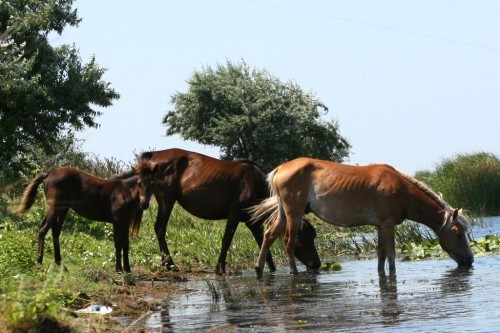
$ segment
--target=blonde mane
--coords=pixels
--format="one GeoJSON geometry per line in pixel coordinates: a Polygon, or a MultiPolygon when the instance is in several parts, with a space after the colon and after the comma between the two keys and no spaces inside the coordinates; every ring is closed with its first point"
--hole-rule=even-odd
{"type": "Polygon", "coordinates": [[[443,200],[442,196],[441,196],[436,193],[431,189],[424,183],[418,180],[413,177],[398,170],[398,171],[403,177],[416,186],[421,190],[428,196],[435,201],[444,209],[446,209],[451,208],[449,204],[443,200]]]}
{"type": "MultiPolygon", "coordinates": [[[[406,174],[396,169],[394,169],[398,172],[406,179],[411,183],[416,186],[422,191],[429,197],[436,202],[442,207],[445,212],[444,224],[448,223],[448,217],[452,212],[454,210],[441,196],[436,193],[431,189],[424,183],[407,174],[406,174]]],[[[463,212],[460,208],[457,221],[463,226],[466,231],[469,231],[470,225],[466,217],[463,212]]]]}

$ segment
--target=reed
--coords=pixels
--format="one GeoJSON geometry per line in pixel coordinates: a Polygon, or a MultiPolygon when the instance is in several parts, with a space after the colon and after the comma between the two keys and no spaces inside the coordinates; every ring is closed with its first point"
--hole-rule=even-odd
{"type": "Polygon", "coordinates": [[[421,171],[416,173],[415,177],[429,185],[435,191],[441,193],[446,201],[451,205],[455,207],[463,207],[473,215],[480,216],[495,216],[500,215],[500,161],[499,157],[493,154],[484,152],[469,154],[459,154],[451,158],[445,159],[437,166],[434,171],[421,171]]]}

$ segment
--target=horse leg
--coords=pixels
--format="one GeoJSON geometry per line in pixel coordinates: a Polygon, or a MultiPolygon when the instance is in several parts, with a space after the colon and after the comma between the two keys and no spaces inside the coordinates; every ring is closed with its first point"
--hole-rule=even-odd
{"type": "Polygon", "coordinates": [[[396,258],[395,245],[395,225],[390,221],[384,221],[381,226],[378,230],[378,268],[379,274],[385,274],[385,268],[384,266],[386,258],[389,266],[389,274],[392,275],[396,273],[395,258],[396,258]]]}
{"type": "Polygon", "coordinates": [[[216,274],[221,275],[225,274],[226,259],[228,251],[236,230],[238,226],[239,222],[238,214],[230,213],[227,221],[225,231],[223,236],[221,250],[220,254],[216,268],[216,274]]]}
{"type": "Polygon", "coordinates": [[[119,222],[120,221],[114,221],[113,224],[113,234],[115,250],[115,269],[118,273],[119,272],[123,271],[122,265],[121,260],[122,262],[122,252],[123,246],[122,237],[122,233],[119,227],[118,228],[119,222]]]}
{"type": "Polygon", "coordinates": [[[385,275],[385,262],[387,255],[384,243],[382,231],[380,227],[378,227],[377,230],[378,242],[377,246],[378,264],[378,272],[380,276],[385,275]]]}
{"type": "MultiPolygon", "coordinates": [[[[260,249],[262,246],[264,234],[264,224],[252,223],[254,222],[250,221],[246,223],[247,226],[251,231],[260,249]]],[[[268,252],[266,259],[269,269],[272,273],[276,271],[276,267],[272,257],[271,252],[268,252]]]]}
{"type": "Polygon", "coordinates": [[[284,238],[285,242],[285,249],[288,255],[289,259],[290,274],[293,275],[299,274],[298,273],[295,257],[295,245],[300,226],[302,215],[300,215],[296,218],[293,218],[291,214],[287,218],[287,226],[284,238]],[[298,220],[298,223],[294,222],[298,220]]]}
{"type": "Polygon", "coordinates": [[[55,261],[57,265],[60,265],[61,263],[60,244],[59,239],[64,221],[68,212],[68,210],[63,210],[65,211],[61,211],[61,212],[55,220],[55,222],[52,226],[53,245],[55,261]]]}
{"type": "Polygon", "coordinates": [[[168,195],[162,194],[162,198],[157,197],[158,208],[158,212],[156,221],[154,227],[162,257],[162,261],[161,264],[169,270],[178,271],[178,267],[174,263],[169,251],[166,240],[166,232],[170,215],[174,206],[175,200],[170,199],[168,195]]]}
{"type": "Polygon", "coordinates": [[[125,272],[129,273],[131,272],[129,260],[129,243],[130,245],[129,237],[129,233],[130,223],[128,223],[125,229],[124,227],[121,233],[122,246],[123,256],[123,268],[125,272]]]}
{"type": "Polygon", "coordinates": [[[264,234],[264,237],[259,255],[257,263],[255,269],[258,276],[262,275],[266,259],[269,253],[269,250],[274,241],[283,233],[286,227],[285,221],[280,218],[273,223],[264,234]]]}
{"type": "Polygon", "coordinates": [[[54,207],[49,207],[48,213],[47,214],[40,224],[38,234],[38,240],[37,259],[37,263],[41,265],[43,261],[44,245],[45,237],[48,231],[51,227],[53,223],[53,221],[57,219],[56,212],[54,207]]]}

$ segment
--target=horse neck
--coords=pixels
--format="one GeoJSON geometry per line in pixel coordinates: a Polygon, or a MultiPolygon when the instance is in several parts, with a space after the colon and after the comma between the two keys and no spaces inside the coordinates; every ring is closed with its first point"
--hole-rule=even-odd
{"type": "Polygon", "coordinates": [[[133,176],[125,179],[122,179],[121,182],[129,189],[131,194],[133,198],[137,198],[139,194],[139,189],[137,183],[138,178],[137,176],[133,176]]]}
{"type": "Polygon", "coordinates": [[[447,206],[441,201],[437,200],[420,189],[418,189],[410,194],[411,198],[407,218],[411,220],[425,225],[436,232],[441,228],[444,220],[444,211],[447,210],[447,206]]]}

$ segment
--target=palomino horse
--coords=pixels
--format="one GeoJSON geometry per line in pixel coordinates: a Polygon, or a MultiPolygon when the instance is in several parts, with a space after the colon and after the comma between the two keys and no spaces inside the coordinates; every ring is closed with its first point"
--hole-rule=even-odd
{"type": "MultiPolygon", "coordinates": [[[[170,149],[159,151],[142,153],[140,160],[150,162],[152,167],[157,167],[158,171],[155,177],[155,185],[154,194],[158,203],[158,213],[155,225],[155,230],[162,255],[162,264],[171,269],[177,270],[169,251],[166,240],[166,230],[171,212],[176,201],[188,212],[202,219],[211,220],[228,219],[222,241],[222,246],[216,269],[217,274],[225,274],[226,259],[227,253],[239,222],[245,222],[260,247],[262,243],[264,231],[263,223],[265,218],[258,219],[252,223],[247,209],[268,197],[269,193],[265,174],[255,162],[245,159],[233,161],[224,161],[193,152],[177,149],[170,149]]],[[[315,230],[309,222],[303,221],[302,225],[303,231],[300,238],[296,240],[299,260],[301,260],[302,245],[306,248],[314,247],[315,230]]],[[[268,250],[265,257],[271,270],[276,269],[271,256],[268,250]]],[[[116,177],[126,177],[126,173],[116,177]]],[[[315,260],[320,261],[317,253],[315,260]]]]}
{"type": "Polygon", "coordinates": [[[55,262],[59,265],[61,261],[59,238],[64,220],[70,208],[78,214],[86,218],[97,221],[113,223],[114,242],[116,254],[116,270],[130,272],[129,257],[129,228],[134,234],[139,232],[142,215],[142,210],[147,208],[152,195],[153,179],[150,169],[137,168],[138,176],[142,177],[139,184],[137,175],[123,180],[109,180],[100,178],[71,167],[61,167],[50,172],[44,173],[34,178],[25,190],[21,204],[18,209],[18,213],[25,213],[35,202],[38,186],[45,180],[45,194],[48,205],[48,211],[39,227],[37,261],[40,265],[43,261],[44,243],[45,237],[49,229],[52,229],[55,262]],[[121,262],[122,253],[123,251],[123,270],[121,262]]]}
{"type": "Polygon", "coordinates": [[[297,274],[297,269],[294,257],[295,238],[299,230],[300,220],[305,211],[310,211],[326,222],[339,226],[350,227],[365,225],[375,225],[378,229],[378,270],[381,275],[385,273],[385,260],[389,261],[389,274],[395,274],[395,226],[408,219],[421,223],[432,229],[438,236],[441,247],[461,266],[470,266],[473,262],[473,255],[466,236],[470,225],[460,211],[452,208],[442,199],[421,182],[386,165],[354,166],[307,158],[299,158],[278,166],[267,177],[273,196],[252,209],[252,217],[258,220],[262,216],[271,214],[269,227],[265,234],[256,268],[258,274],[262,273],[264,260],[270,247],[278,235],[284,233],[289,236],[286,241],[286,250],[289,260],[291,274],[297,274]]]}

